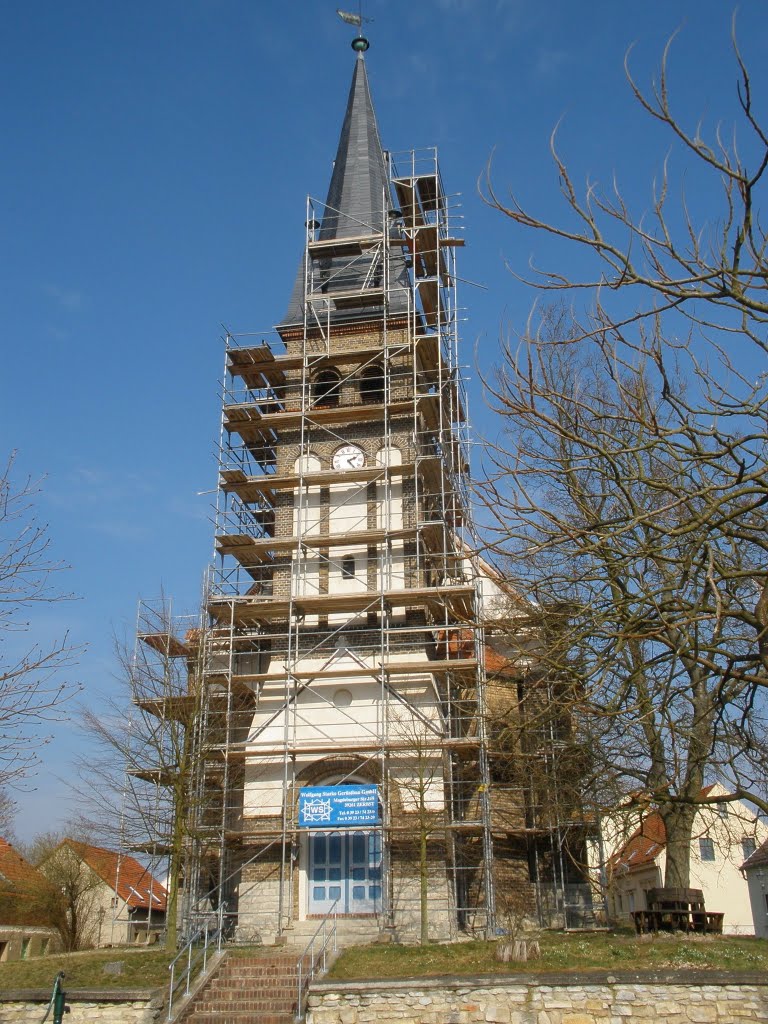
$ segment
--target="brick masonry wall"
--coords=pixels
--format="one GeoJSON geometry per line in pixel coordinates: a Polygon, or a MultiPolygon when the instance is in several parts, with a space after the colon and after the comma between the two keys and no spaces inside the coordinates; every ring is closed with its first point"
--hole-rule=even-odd
{"type": "Polygon", "coordinates": [[[768,981],[763,975],[739,975],[710,972],[685,976],[620,974],[545,975],[538,978],[528,976],[472,978],[441,978],[417,981],[367,981],[343,984],[326,982],[314,984],[310,992],[307,1024],[470,1024],[624,1024],[635,1021],[653,1021],[657,1024],[738,1024],[743,1021],[768,1021],[768,981]]]}
{"type": "MultiPolygon", "coordinates": [[[[64,1018],[67,1024],[154,1024],[166,1018],[161,999],[145,993],[128,992],[122,993],[80,993],[67,994],[66,1004],[71,1008],[64,1018]]],[[[28,1024],[42,1020],[50,998],[50,993],[32,999],[28,996],[24,1000],[21,994],[7,993],[0,995],[0,1024],[28,1024]]]]}

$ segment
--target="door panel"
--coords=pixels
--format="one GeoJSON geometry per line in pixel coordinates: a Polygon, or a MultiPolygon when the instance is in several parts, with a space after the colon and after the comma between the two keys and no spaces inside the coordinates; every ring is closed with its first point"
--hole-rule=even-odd
{"type": "Polygon", "coordinates": [[[346,833],[328,833],[312,832],[309,837],[309,889],[308,912],[313,915],[329,913],[333,909],[340,914],[372,914],[380,911],[382,896],[381,871],[381,838],[379,833],[362,832],[346,833]]]}

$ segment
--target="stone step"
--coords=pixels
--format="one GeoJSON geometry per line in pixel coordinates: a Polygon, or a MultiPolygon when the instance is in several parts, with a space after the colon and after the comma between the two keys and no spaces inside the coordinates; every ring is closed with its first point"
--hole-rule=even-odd
{"type": "Polygon", "coordinates": [[[246,968],[237,968],[230,971],[223,972],[218,976],[221,980],[232,981],[236,981],[242,979],[257,978],[262,979],[294,977],[298,974],[298,969],[295,961],[288,967],[272,969],[246,968]]]}
{"type": "Polygon", "coordinates": [[[183,1024],[286,1024],[293,1024],[298,1000],[297,987],[298,983],[297,964],[302,952],[301,948],[283,947],[279,954],[239,956],[229,955],[196,996],[181,1018],[183,1024]]]}
{"type": "Polygon", "coordinates": [[[252,1012],[276,1014],[291,1014],[297,1006],[297,998],[295,992],[292,999],[280,1000],[268,998],[247,998],[228,1000],[209,1000],[205,999],[196,1004],[195,1013],[218,1012],[225,1014],[236,1012],[252,1012]]]}
{"type": "Polygon", "coordinates": [[[273,1014],[255,1013],[251,1010],[240,1012],[223,1014],[216,1010],[201,1013],[197,1011],[189,1017],[184,1017],[184,1024],[294,1024],[293,1014],[273,1014]]]}
{"type": "Polygon", "coordinates": [[[223,979],[219,978],[213,979],[206,991],[227,992],[236,992],[255,987],[268,988],[272,991],[287,991],[295,988],[298,981],[298,974],[289,976],[281,976],[267,979],[246,977],[236,979],[228,978],[223,979]]]}

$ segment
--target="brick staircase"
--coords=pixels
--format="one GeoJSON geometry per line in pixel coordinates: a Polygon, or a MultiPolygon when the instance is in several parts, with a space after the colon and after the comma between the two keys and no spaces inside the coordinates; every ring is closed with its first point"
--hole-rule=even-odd
{"type": "Polygon", "coordinates": [[[283,947],[279,951],[271,950],[248,956],[229,955],[211,979],[198,993],[179,1019],[179,1024],[269,1024],[293,1024],[297,1009],[297,961],[303,950],[298,947],[283,947]]]}

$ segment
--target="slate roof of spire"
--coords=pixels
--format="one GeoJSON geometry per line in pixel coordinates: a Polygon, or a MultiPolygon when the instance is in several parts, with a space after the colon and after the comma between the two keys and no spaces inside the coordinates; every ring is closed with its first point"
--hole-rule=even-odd
{"type": "MultiPolygon", "coordinates": [[[[318,236],[319,240],[358,237],[388,230],[388,213],[392,208],[386,163],[380,140],[363,54],[358,52],[334,166],[318,236]]],[[[321,270],[326,276],[326,293],[362,288],[369,276],[375,281],[378,267],[372,266],[375,257],[369,251],[354,259],[339,257],[324,260],[321,270]]],[[[402,251],[398,248],[390,253],[389,313],[406,312],[408,276],[402,251]]],[[[280,326],[303,323],[305,267],[303,258],[295,282],[288,310],[280,326]]],[[[366,302],[358,306],[345,304],[343,309],[332,308],[332,319],[354,319],[381,316],[382,304],[366,302]]]]}

